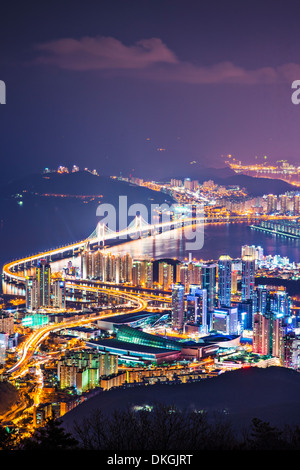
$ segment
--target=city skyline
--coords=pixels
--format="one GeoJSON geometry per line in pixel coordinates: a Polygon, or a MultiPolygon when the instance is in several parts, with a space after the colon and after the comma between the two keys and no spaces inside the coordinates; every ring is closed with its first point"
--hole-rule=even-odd
{"type": "Polygon", "coordinates": [[[29,2],[22,4],[11,2],[1,9],[0,105],[0,237],[1,241],[0,346],[0,450],[115,450],[104,463],[142,463],[135,451],[151,451],[144,462],[176,464],[197,459],[200,450],[223,450],[300,449],[300,206],[299,99],[300,79],[298,3],[294,0],[235,1],[147,0],[80,2],[29,2]],[[131,451],[135,457],[124,458],[118,450],[131,451]]]}

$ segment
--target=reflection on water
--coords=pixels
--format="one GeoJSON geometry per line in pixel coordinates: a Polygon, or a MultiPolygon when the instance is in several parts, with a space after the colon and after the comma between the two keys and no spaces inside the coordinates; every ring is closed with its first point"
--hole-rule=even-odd
{"type": "MultiPolygon", "coordinates": [[[[278,255],[289,258],[291,262],[300,263],[299,251],[300,245],[300,240],[272,235],[257,231],[252,230],[245,224],[238,223],[236,224],[229,224],[207,225],[204,229],[204,241],[203,245],[200,249],[192,250],[186,250],[186,239],[181,229],[174,230],[171,237],[169,232],[164,233],[149,237],[130,241],[120,244],[122,245],[107,246],[106,250],[112,253],[119,253],[121,254],[130,253],[133,258],[148,258],[156,260],[163,258],[174,258],[184,261],[189,259],[189,257],[196,261],[216,260],[222,255],[226,254],[234,258],[239,258],[241,255],[241,249],[242,245],[255,245],[262,246],[264,250],[264,255],[278,255]]],[[[61,271],[66,267],[68,260],[64,259],[52,263],[52,272],[57,272],[61,271]]],[[[18,290],[15,286],[9,285],[5,287],[4,292],[16,295],[18,290]]],[[[70,258],[72,265],[80,267],[80,257],[75,258],[70,258]]],[[[190,237],[189,232],[185,232],[186,237],[190,237]]],[[[30,270],[25,273],[30,276],[30,270]]]]}
{"type": "Polygon", "coordinates": [[[267,234],[250,229],[246,224],[237,223],[235,224],[229,224],[207,225],[204,229],[204,240],[203,245],[200,249],[190,250],[186,250],[186,242],[183,236],[179,236],[180,229],[174,231],[174,237],[170,238],[167,233],[128,242],[121,245],[110,248],[109,251],[123,253],[128,252],[134,257],[143,257],[147,256],[154,259],[167,258],[176,258],[182,261],[187,260],[190,256],[195,260],[208,260],[217,259],[222,255],[226,254],[234,258],[239,258],[241,255],[241,247],[244,245],[253,245],[262,246],[264,250],[264,255],[279,255],[283,257],[287,257],[293,262],[300,262],[299,250],[300,246],[300,240],[283,237],[267,234]]]}

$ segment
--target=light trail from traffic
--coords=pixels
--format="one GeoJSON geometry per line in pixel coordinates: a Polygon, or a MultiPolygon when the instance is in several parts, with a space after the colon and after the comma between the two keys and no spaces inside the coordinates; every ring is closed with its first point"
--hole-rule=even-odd
{"type": "MultiPolygon", "coordinates": [[[[67,327],[74,327],[100,319],[104,318],[108,318],[116,315],[116,312],[108,313],[104,312],[97,315],[93,314],[87,318],[83,318],[75,320],[70,320],[43,327],[33,332],[30,336],[24,343],[21,351],[22,355],[15,365],[6,371],[6,374],[12,374],[26,364],[32,357],[38,347],[45,339],[50,332],[58,331],[67,327]]],[[[98,287],[91,286],[87,287],[87,286],[76,285],[72,284],[72,287],[84,290],[90,290],[94,292],[101,291],[110,293],[118,297],[122,297],[137,305],[130,310],[127,309],[123,312],[118,312],[118,315],[122,314],[135,313],[146,309],[148,305],[147,301],[143,298],[139,296],[113,290],[114,289],[102,289],[98,287]]]]}

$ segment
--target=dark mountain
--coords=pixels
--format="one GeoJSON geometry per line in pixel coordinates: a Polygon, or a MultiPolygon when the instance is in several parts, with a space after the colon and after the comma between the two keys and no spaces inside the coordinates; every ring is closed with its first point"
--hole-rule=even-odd
{"type": "Polygon", "coordinates": [[[249,426],[253,418],[258,418],[277,426],[292,425],[300,425],[300,376],[298,372],[286,368],[273,366],[266,368],[252,367],[224,373],[214,378],[204,379],[199,382],[182,384],[141,386],[125,389],[117,389],[99,394],[80,405],[68,413],[63,418],[63,425],[71,433],[75,422],[80,424],[84,418],[92,416],[97,410],[101,410],[105,416],[111,416],[115,410],[120,410],[139,405],[162,403],[166,405],[174,405],[180,409],[202,410],[208,413],[213,417],[215,412],[225,415],[236,428],[241,430],[249,426]]]}
{"type": "Polygon", "coordinates": [[[0,382],[0,412],[2,415],[9,411],[20,399],[20,396],[18,391],[11,383],[7,382],[0,382]]]}
{"type": "Polygon", "coordinates": [[[251,176],[240,174],[236,174],[221,180],[219,184],[228,185],[238,185],[243,188],[247,188],[246,189],[249,195],[256,196],[262,196],[266,194],[270,194],[279,195],[289,191],[294,191],[298,189],[298,188],[282,180],[276,179],[251,177],[251,176]]]}
{"type": "Polygon", "coordinates": [[[7,185],[2,186],[0,190],[0,195],[5,197],[18,194],[27,195],[52,195],[81,196],[95,196],[103,198],[103,201],[112,203],[121,195],[126,195],[130,199],[130,203],[145,203],[150,200],[159,203],[163,203],[167,200],[171,202],[172,198],[163,193],[151,190],[147,188],[131,184],[127,182],[114,179],[104,176],[95,175],[87,171],[80,171],[72,173],[49,173],[28,175],[20,179],[10,181],[7,185]]]}
{"type": "MultiPolygon", "coordinates": [[[[228,167],[222,168],[200,168],[196,166],[191,166],[191,170],[183,175],[178,175],[174,178],[181,179],[188,178],[198,180],[200,184],[205,181],[212,180],[216,183],[225,186],[236,185],[246,189],[249,195],[254,196],[262,196],[266,194],[271,194],[278,195],[290,191],[294,191],[298,188],[282,180],[276,179],[254,177],[242,174],[238,174],[236,173],[228,167]]],[[[167,178],[163,181],[170,181],[170,178],[167,178]]]]}

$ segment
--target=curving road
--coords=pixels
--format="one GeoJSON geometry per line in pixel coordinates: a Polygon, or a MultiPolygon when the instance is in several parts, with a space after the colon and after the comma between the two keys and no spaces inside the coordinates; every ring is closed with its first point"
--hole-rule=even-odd
{"type": "MultiPolygon", "coordinates": [[[[21,352],[22,354],[20,358],[16,364],[6,371],[6,374],[13,374],[21,368],[25,366],[32,357],[38,347],[45,339],[50,332],[57,331],[69,327],[73,327],[85,324],[98,319],[105,318],[116,315],[116,312],[109,313],[92,314],[87,317],[75,320],[70,320],[43,327],[31,333],[29,337],[23,343],[21,352]]],[[[122,310],[117,312],[119,316],[121,314],[135,313],[146,309],[149,302],[142,297],[142,296],[119,292],[113,289],[107,289],[91,286],[88,287],[79,285],[72,284],[72,286],[81,289],[93,291],[101,291],[113,293],[116,296],[127,300],[135,305],[132,309],[128,310],[128,308],[122,312],[122,310]]]]}

